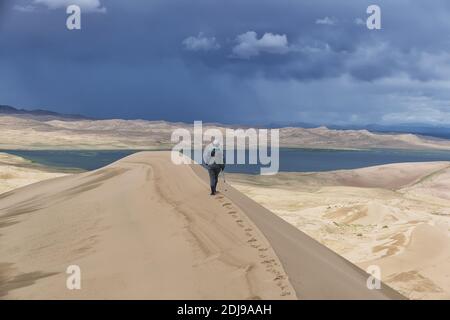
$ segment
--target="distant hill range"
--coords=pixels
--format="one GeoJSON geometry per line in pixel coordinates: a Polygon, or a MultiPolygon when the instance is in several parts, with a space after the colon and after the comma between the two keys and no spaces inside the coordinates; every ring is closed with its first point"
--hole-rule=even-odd
{"type": "Polygon", "coordinates": [[[367,130],[372,132],[391,133],[410,133],[418,135],[429,136],[439,138],[450,139],[450,128],[448,127],[428,125],[429,124],[413,123],[408,124],[384,125],[374,124],[370,124],[362,126],[338,126],[332,125],[327,127],[331,129],[342,130],[367,130]]]}
{"type": "Polygon", "coordinates": [[[271,123],[264,126],[270,128],[288,127],[311,128],[315,128],[319,126],[324,126],[330,129],[341,130],[367,130],[371,132],[386,133],[408,133],[446,139],[450,139],[450,127],[418,123],[399,124],[391,125],[370,124],[362,125],[345,125],[323,124],[322,125],[309,123],[297,122],[287,122],[283,123],[271,123]]]}
{"type": "MultiPolygon", "coordinates": [[[[170,140],[175,129],[185,128],[192,133],[193,129],[193,123],[159,121],[112,119],[93,119],[79,115],[70,115],[44,110],[25,110],[8,106],[0,105],[0,149],[137,149],[170,148],[175,144],[170,140]]],[[[442,139],[450,135],[449,130],[444,128],[440,131],[435,132],[416,129],[400,125],[396,127],[377,127],[365,128],[326,126],[310,126],[306,124],[277,124],[257,127],[279,128],[279,141],[281,147],[331,149],[358,149],[381,148],[427,150],[450,150],[450,139],[442,139]]],[[[212,123],[203,123],[203,129],[218,129],[223,133],[230,128],[248,128],[248,126],[212,123]]]]}
{"type": "Polygon", "coordinates": [[[39,120],[48,120],[57,119],[64,120],[62,119],[69,120],[73,120],[92,119],[81,115],[73,114],[63,114],[51,111],[39,109],[32,110],[20,109],[11,106],[5,105],[0,105],[0,115],[11,115],[18,116],[35,118],[39,118],[39,120]]]}
{"type": "MultiPolygon", "coordinates": [[[[259,124],[255,127],[274,128],[284,128],[289,127],[309,129],[316,128],[321,126],[329,129],[340,130],[365,130],[376,133],[409,133],[413,134],[446,139],[450,139],[450,127],[437,126],[419,123],[388,125],[373,124],[361,125],[345,125],[323,124],[317,124],[302,122],[273,122],[275,123],[262,124],[264,125],[259,124]]],[[[21,109],[6,105],[0,105],[0,115],[11,115],[30,118],[37,120],[64,120],[68,121],[79,120],[97,120],[94,118],[76,114],[66,114],[40,109],[29,110],[25,109],[21,109]]],[[[209,123],[207,124],[212,126],[243,127],[249,127],[249,125],[228,125],[217,123],[209,123]]]]}

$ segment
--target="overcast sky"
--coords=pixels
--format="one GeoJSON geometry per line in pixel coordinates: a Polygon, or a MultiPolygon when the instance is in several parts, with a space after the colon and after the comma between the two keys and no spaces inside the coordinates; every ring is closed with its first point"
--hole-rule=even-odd
{"type": "Polygon", "coordinates": [[[27,108],[41,108],[68,113],[78,113],[96,117],[142,118],[189,122],[195,120],[236,123],[305,122],[320,124],[369,124],[424,123],[450,126],[450,0],[389,0],[383,1],[345,0],[116,0],[0,0],[0,103],[27,108]],[[82,30],[69,31],[66,27],[66,7],[70,4],[80,4],[82,11],[82,30]],[[381,6],[382,30],[370,30],[366,28],[367,8],[371,3],[381,6]]]}

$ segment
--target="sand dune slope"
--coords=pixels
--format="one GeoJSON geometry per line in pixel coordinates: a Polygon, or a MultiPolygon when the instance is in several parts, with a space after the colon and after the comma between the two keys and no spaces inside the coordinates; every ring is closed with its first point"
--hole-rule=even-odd
{"type": "MultiPolygon", "coordinates": [[[[364,271],[335,253],[312,238],[297,229],[294,224],[288,223],[228,184],[220,186],[224,195],[229,198],[247,214],[261,231],[266,236],[282,263],[296,292],[299,299],[405,299],[402,295],[383,283],[379,290],[369,290],[366,285],[368,276],[364,271]]],[[[206,172],[197,166],[193,166],[194,171],[205,180],[207,179],[206,172]]],[[[276,190],[270,190],[274,193],[270,196],[277,199],[283,196],[276,190]]]]}
{"type": "Polygon", "coordinates": [[[402,299],[401,295],[384,285],[381,290],[368,290],[366,286],[366,273],[228,185],[219,185],[221,193],[214,197],[209,196],[205,170],[198,166],[175,166],[170,162],[170,152],[140,152],[99,170],[51,179],[8,192],[0,195],[0,298],[13,299],[29,298],[34,299],[63,298],[110,299],[114,298],[159,299],[167,298],[180,299],[296,299],[402,299]],[[68,290],[66,268],[71,265],[78,265],[81,269],[81,290],[68,290]]]}
{"type": "Polygon", "coordinates": [[[171,163],[169,152],[145,152],[132,155],[107,167],[95,171],[52,179],[11,191],[0,195],[0,297],[9,299],[24,298],[38,299],[57,298],[96,298],[100,299],[125,298],[242,299],[256,298],[271,299],[294,299],[296,295],[277,257],[266,239],[241,210],[223,196],[213,197],[208,196],[208,186],[187,166],[176,166],[171,163]],[[66,285],[66,267],[77,264],[81,269],[82,290],[67,290],[66,285]]]}
{"type": "Polygon", "coordinates": [[[228,175],[229,179],[237,189],[352,262],[365,269],[370,265],[377,265],[381,268],[382,280],[409,298],[418,299],[450,299],[450,162],[430,162],[428,163],[402,163],[371,167],[353,170],[346,170],[318,173],[282,173],[272,177],[264,177],[245,175],[228,175]]]}

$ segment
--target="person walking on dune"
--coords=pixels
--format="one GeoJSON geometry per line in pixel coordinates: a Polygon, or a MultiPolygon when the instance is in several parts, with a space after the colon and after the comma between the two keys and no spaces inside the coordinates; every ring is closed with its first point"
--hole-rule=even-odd
{"type": "Polygon", "coordinates": [[[215,195],[217,191],[216,189],[218,181],[218,177],[221,171],[223,171],[225,167],[225,163],[224,154],[219,142],[216,138],[211,146],[207,147],[204,152],[204,160],[207,167],[210,179],[210,183],[211,191],[210,195],[215,195]]]}

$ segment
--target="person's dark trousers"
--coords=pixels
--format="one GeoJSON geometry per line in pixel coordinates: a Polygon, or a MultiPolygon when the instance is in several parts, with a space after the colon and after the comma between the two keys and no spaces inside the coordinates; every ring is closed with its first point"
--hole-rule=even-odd
{"type": "Polygon", "coordinates": [[[208,171],[210,179],[211,194],[214,195],[216,192],[217,185],[218,181],[218,177],[220,173],[221,169],[221,167],[220,166],[216,164],[213,164],[208,166],[208,171]]]}

